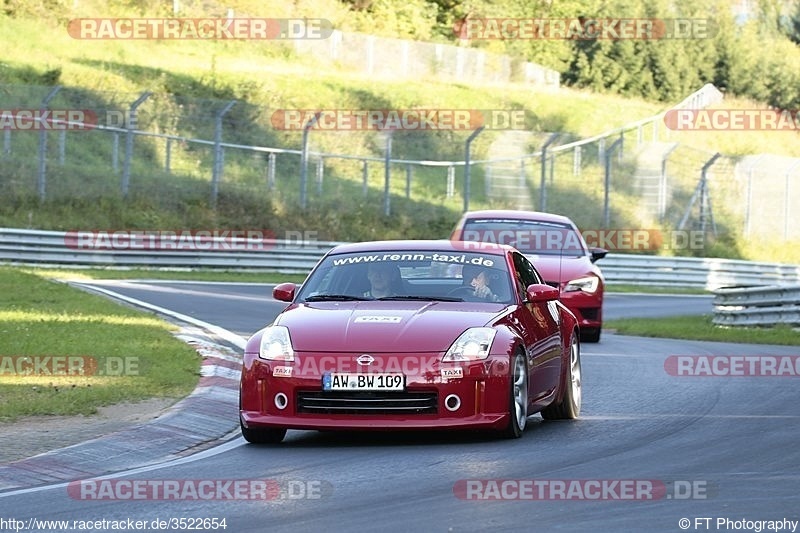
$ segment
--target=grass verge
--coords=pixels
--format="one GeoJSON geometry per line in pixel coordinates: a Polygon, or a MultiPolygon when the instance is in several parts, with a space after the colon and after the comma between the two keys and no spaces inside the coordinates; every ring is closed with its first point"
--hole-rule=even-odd
{"type": "Polygon", "coordinates": [[[216,270],[194,270],[190,271],[176,270],[120,269],[68,269],[32,268],[24,271],[43,277],[57,280],[68,279],[72,280],[133,279],[196,281],[225,282],[256,283],[277,283],[290,282],[301,283],[305,280],[306,274],[284,274],[273,272],[251,272],[216,270]]]}
{"type": "Polygon", "coordinates": [[[604,322],[604,328],[616,330],[618,334],[652,337],[755,344],[800,345],[800,333],[787,326],[779,326],[772,328],[739,328],[715,326],[712,322],[712,314],[698,316],[682,316],[651,319],[639,318],[609,320],[604,322]]]}
{"type": "Polygon", "coordinates": [[[670,287],[645,286],[625,284],[605,284],[605,293],[639,293],[658,294],[681,295],[700,295],[711,294],[704,289],[696,288],[670,287]]]}
{"type": "Polygon", "coordinates": [[[153,316],[18,269],[0,268],[0,356],[0,421],[12,421],[19,417],[34,415],[87,415],[96,413],[98,407],[123,402],[133,402],[154,397],[177,398],[187,395],[198,383],[200,357],[196,351],[173,336],[174,326],[153,316]]]}

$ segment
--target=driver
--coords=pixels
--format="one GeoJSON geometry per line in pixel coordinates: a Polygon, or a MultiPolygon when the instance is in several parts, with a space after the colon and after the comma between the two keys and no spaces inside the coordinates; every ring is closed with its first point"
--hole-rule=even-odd
{"type": "Polygon", "coordinates": [[[401,292],[400,288],[402,284],[400,272],[397,266],[393,264],[383,263],[372,263],[368,266],[367,273],[367,278],[370,283],[370,290],[365,292],[363,296],[369,298],[381,298],[396,295],[401,292]]]}
{"type": "Polygon", "coordinates": [[[472,288],[474,297],[493,302],[498,301],[498,298],[491,289],[489,285],[490,281],[490,275],[487,269],[472,265],[465,265],[462,270],[462,283],[465,287],[468,286],[472,288]]]}

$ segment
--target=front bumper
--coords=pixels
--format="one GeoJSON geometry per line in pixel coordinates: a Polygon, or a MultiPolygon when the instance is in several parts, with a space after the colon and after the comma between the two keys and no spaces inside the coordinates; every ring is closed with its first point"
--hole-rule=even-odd
{"type": "Polygon", "coordinates": [[[507,426],[509,409],[508,356],[491,356],[483,361],[467,363],[441,363],[441,354],[402,354],[390,355],[372,354],[376,360],[373,368],[363,369],[352,363],[359,354],[299,354],[295,363],[265,361],[253,355],[245,355],[241,386],[240,420],[246,428],[275,427],[293,429],[355,429],[359,430],[418,429],[502,429],[507,426]],[[322,391],[323,375],[329,372],[365,374],[385,372],[402,373],[405,377],[405,391],[322,391]],[[452,377],[454,368],[460,368],[460,377],[452,377]],[[309,371],[311,360],[316,367],[309,371]]]}

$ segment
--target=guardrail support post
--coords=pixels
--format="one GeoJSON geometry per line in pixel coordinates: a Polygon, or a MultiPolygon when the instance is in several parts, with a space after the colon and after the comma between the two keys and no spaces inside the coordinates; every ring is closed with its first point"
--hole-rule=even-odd
{"type": "Polygon", "coordinates": [[[550,136],[541,148],[541,165],[540,188],[540,211],[546,211],[547,196],[546,187],[547,165],[547,149],[559,136],[558,132],[550,135],[550,136]]]}
{"type": "Polygon", "coordinates": [[[469,211],[469,203],[471,191],[471,145],[474,140],[485,128],[485,126],[480,126],[472,132],[466,141],[465,146],[465,161],[463,201],[463,208],[464,212],[469,211]]]}
{"type": "Polygon", "coordinates": [[[146,91],[135,101],[131,105],[129,109],[126,138],[125,157],[123,165],[123,172],[121,184],[121,192],[124,198],[128,193],[133,152],[134,132],[137,126],[137,109],[145,100],[151,96],[152,92],[146,91]]]}
{"type": "Polygon", "coordinates": [[[211,204],[212,208],[216,208],[219,190],[219,185],[223,171],[224,161],[224,153],[221,145],[222,141],[222,120],[225,114],[235,105],[236,101],[232,100],[227,103],[215,116],[214,158],[214,162],[212,170],[211,204]]]}
{"type": "MultiPolygon", "coordinates": [[[[47,141],[47,129],[40,125],[39,135],[38,156],[38,167],[37,188],[40,201],[44,201],[46,197],[46,163],[47,141]]],[[[63,87],[57,85],[42,101],[40,105],[40,110],[44,113],[49,103],[63,87]]]]}

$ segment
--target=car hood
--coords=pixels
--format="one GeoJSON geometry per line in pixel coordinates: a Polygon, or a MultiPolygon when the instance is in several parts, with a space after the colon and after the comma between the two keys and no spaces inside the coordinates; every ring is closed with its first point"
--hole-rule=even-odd
{"type": "Polygon", "coordinates": [[[278,318],[274,324],[286,326],[289,330],[293,347],[296,351],[396,353],[411,352],[444,352],[463,331],[469,328],[494,323],[506,308],[505,304],[448,302],[431,302],[365,301],[361,302],[317,302],[290,305],[278,318]]]}
{"type": "Polygon", "coordinates": [[[556,281],[565,282],[591,274],[601,276],[599,268],[594,265],[587,256],[582,256],[578,257],[572,256],[545,255],[525,254],[527,258],[531,261],[546,282],[554,282],[556,281]]]}

